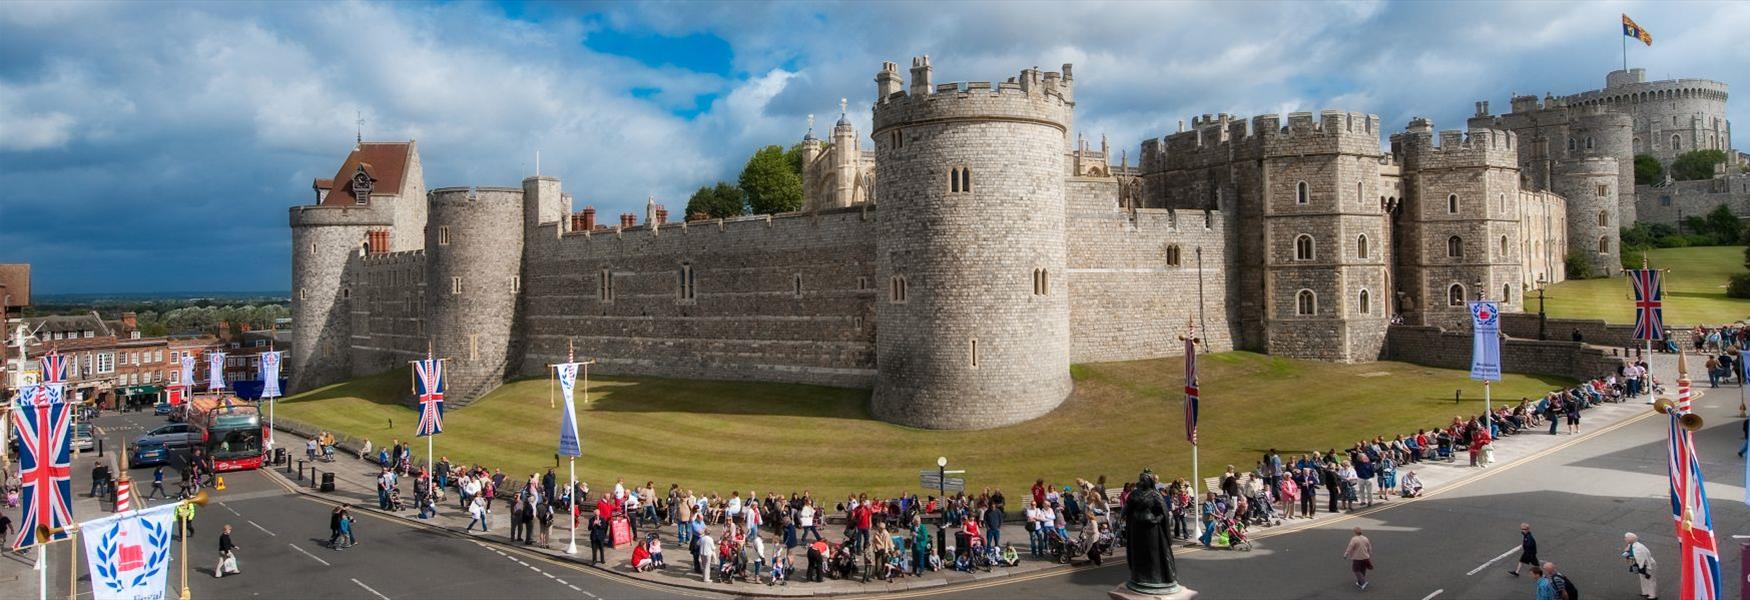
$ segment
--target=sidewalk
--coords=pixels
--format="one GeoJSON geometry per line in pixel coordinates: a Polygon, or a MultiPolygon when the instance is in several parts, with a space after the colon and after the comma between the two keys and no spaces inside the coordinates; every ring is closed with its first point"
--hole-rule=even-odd
{"type": "MultiPolygon", "coordinates": [[[[1017,519],[1010,518],[1001,535],[1002,543],[1014,543],[1022,558],[1017,567],[992,569],[988,572],[961,573],[947,570],[887,581],[827,580],[820,583],[801,582],[799,576],[786,586],[709,583],[693,573],[686,545],[676,543],[674,526],[658,528],[664,542],[668,568],[647,573],[635,573],[628,567],[632,543],[608,550],[606,563],[593,567],[621,576],[666,585],[746,596],[815,596],[893,593],[1087,566],[1082,560],[1067,566],[1029,556],[1026,550],[1027,535],[1017,519]]],[[[1470,467],[1462,452],[1451,462],[1425,462],[1400,466],[1400,473],[1414,469],[1430,493],[1559,446],[1585,435],[1651,412],[1644,397],[1619,403],[1598,405],[1584,412],[1582,435],[1547,435],[1547,427],[1504,438],[1495,444],[1495,462],[1488,467],[1470,467]]],[[[335,463],[317,463],[317,470],[334,473],[336,488],[331,494],[313,490],[319,480],[297,480],[281,466],[273,472],[294,484],[305,494],[352,503],[357,508],[415,520],[417,509],[394,512],[377,510],[375,480],[381,468],[346,451],[337,451],[335,463]]],[[[579,531],[577,556],[564,553],[570,526],[561,515],[554,523],[550,547],[526,546],[509,540],[509,511],[495,501],[491,533],[475,533],[470,536],[544,553],[554,558],[589,565],[587,532],[579,531]]],[[[1322,493],[1319,513],[1314,519],[1292,519],[1274,527],[1254,527],[1251,534],[1257,538],[1271,537],[1317,526],[1354,512],[1325,513],[1322,493]]],[[[423,523],[453,531],[466,526],[470,519],[458,506],[457,493],[446,489],[446,499],[437,516],[423,523]]],[[[1675,397],[1676,357],[1656,354],[1651,365],[1670,396],[1675,397]]],[[[276,443],[287,449],[294,465],[301,456],[305,438],[292,431],[276,431],[276,443]]],[[[799,548],[791,551],[798,575],[807,563],[799,548]]],[[[1121,547],[1108,563],[1124,563],[1124,552],[1121,547]]],[[[411,506],[410,486],[403,485],[403,498],[411,506]]],[[[1395,499],[1375,503],[1384,506],[1414,500],[1395,499]]],[[[1193,544],[1180,547],[1179,552],[1203,550],[1193,544]]],[[[839,526],[824,527],[830,537],[839,531],[839,526]]],[[[1705,393],[1705,380],[1694,392],[1705,393]]],[[[1518,399],[1502,399],[1503,404],[1517,403],[1518,399]]],[[[762,532],[770,541],[772,532],[762,532]]],[[[652,530],[640,529],[640,536],[652,530]]]]}

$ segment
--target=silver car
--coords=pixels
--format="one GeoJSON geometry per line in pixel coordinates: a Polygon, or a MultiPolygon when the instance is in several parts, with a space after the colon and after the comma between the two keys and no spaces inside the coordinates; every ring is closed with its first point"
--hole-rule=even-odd
{"type": "Polygon", "coordinates": [[[92,424],[87,423],[76,423],[72,432],[71,449],[78,451],[91,451],[95,449],[95,441],[92,424]]]}

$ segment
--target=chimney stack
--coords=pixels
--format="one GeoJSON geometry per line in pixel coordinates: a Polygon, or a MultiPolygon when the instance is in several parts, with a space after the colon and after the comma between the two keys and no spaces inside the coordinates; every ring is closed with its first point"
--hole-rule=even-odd
{"type": "Polygon", "coordinates": [[[596,227],[596,209],[592,206],[586,206],[582,212],[583,225],[583,229],[587,231],[593,231],[596,227]]]}

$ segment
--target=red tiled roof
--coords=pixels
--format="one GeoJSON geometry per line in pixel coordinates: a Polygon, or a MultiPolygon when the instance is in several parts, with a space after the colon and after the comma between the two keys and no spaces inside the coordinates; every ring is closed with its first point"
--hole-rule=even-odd
{"type": "Polygon", "coordinates": [[[27,262],[17,264],[0,264],[0,288],[4,288],[11,298],[8,303],[4,297],[0,297],[0,305],[21,306],[30,306],[30,266],[27,262]]]}
{"type": "MultiPolygon", "coordinates": [[[[358,205],[352,191],[350,181],[361,165],[375,181],[373,188],[374,193],[399,193],[411,153],[411,142],[366,142],[351,152],[333,179],[328,181],[333,189],[320,204],[327,205],[358,205]]],[[[315,185],[322,184],[319,179],[315,185]]]]}
{"type": "Polygon", "coordinates": [[[314,180],[313,185],[313,189],[321,190],[330,189],[333,187],[333,179],[319,178],[314,180]]]}

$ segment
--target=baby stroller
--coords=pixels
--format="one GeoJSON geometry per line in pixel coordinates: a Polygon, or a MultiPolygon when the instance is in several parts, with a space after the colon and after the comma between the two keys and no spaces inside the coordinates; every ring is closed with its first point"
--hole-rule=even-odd
{"type": "Polygon", "coordinates": [[[390,489],[389,498],[390,509],[394,511],[401,511],[405,510],[405,506],[401,498],[398,484],[390,489]]]}
{"type": "Polygon", "coordinates": [[[1252,551],[1253,546],[1246,532],[1246,525],[1239,520],[1230,518],[1218,521],[1220,528],[1218,535],[1225,536],[1226,545],[1230,549],[1241,551],[1252,551]]]}
{"type": "Polygon", "coordinates": [[[1268,527],[1280,524],[1276,516],[1272,501],[1268,492],[1260,490],[1249,503],[1249,512],[1248,519],[1268,527]]]}

